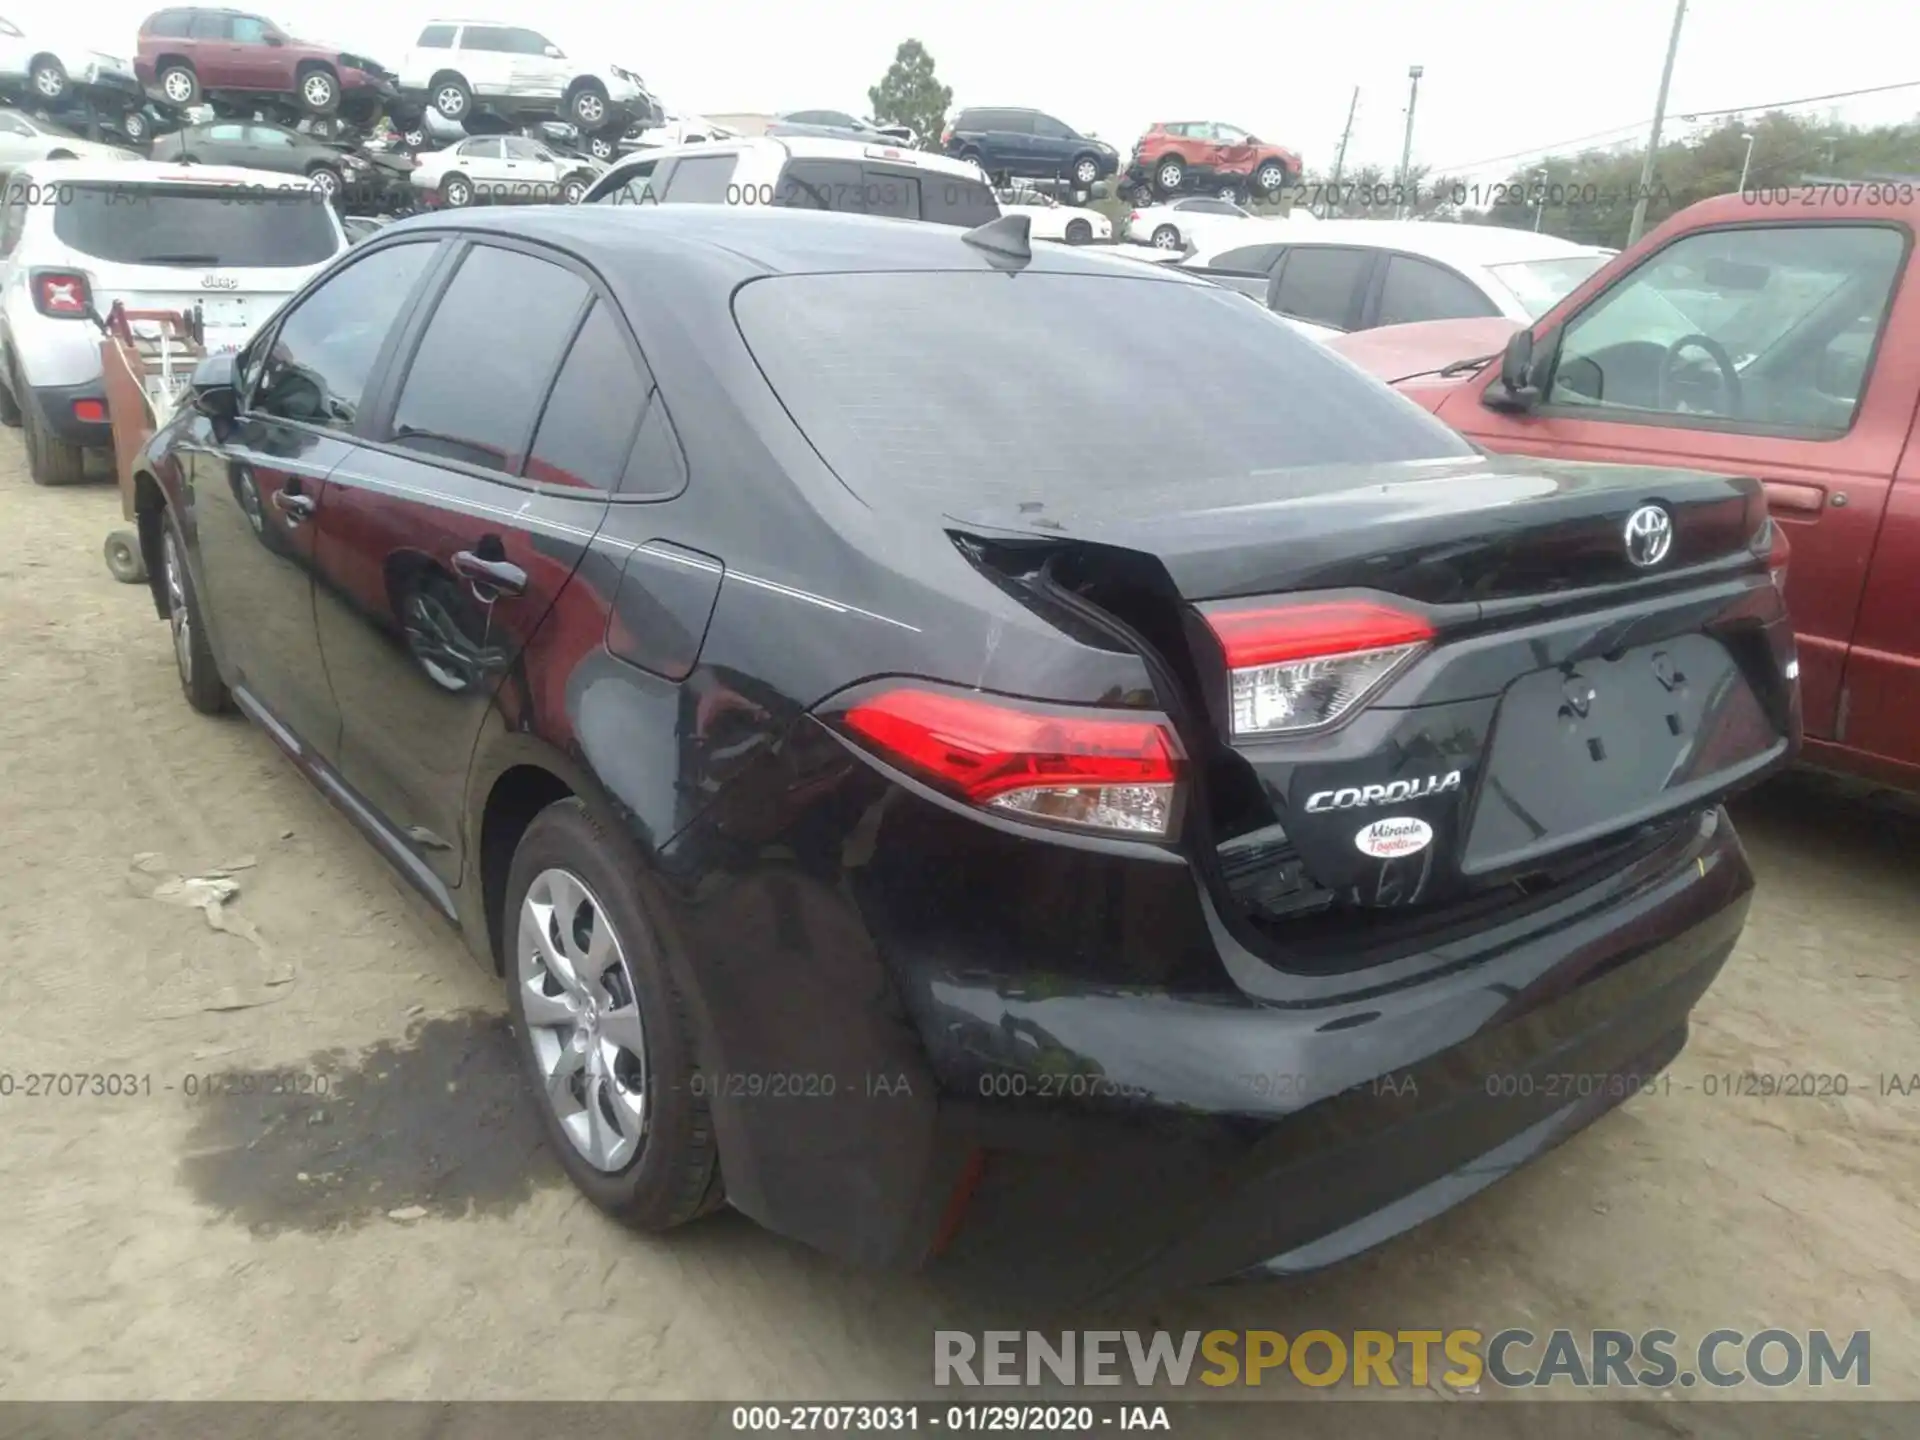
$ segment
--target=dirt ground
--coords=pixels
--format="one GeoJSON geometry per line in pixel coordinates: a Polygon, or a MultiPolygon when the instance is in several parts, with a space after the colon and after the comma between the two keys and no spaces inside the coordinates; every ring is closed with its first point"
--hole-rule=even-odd
{"type": "Polygon", "coordinates": [[[193,715],[179,695],[165,633],[143,590],[114,583],[100,555],[119,508],[110,482],[50,491],[29,484],[15,431],[0,447],[0,1067],[16,1084],[0,1102],[0,1399],[293,1398],[846,1399],[930,1396],[934,1329],[1105,1328],[1668,1328],[1691,1340],[1715,1328],[1872,1331],[1872,1395],[1920,1399],[1920,1095],[1882,1094],[1878,1076],[1919,1073],[1920,809],[1793,776],[1740,804],[1737,817],[1763,881],[1744,942],[1701,1008],[1672,1093],[1640,1097],[1537,1164],[1440,1220],[1350,1264],[1301,1281],[1216,1288],[1096,1315],[1012,1313],[910,1277],[854,1273],[728,1213],[666,1239],[619,1230],[567,1188],[512,1085],[497,986],[255,727],[193,715]],[[1704,1075],[1743,1070],[1849,1075],[1846,1098],[1706,1097],[1704,1075]],[[131,1095],[25,1096],[21,1076],[46,1071],[125,1074],[131,1095]],[[172,882],[223,870],[240,887],[218,931],[172,882]],[[211,1075],[290,1071],[329,1094],[251,1094],[211,1075]]]}

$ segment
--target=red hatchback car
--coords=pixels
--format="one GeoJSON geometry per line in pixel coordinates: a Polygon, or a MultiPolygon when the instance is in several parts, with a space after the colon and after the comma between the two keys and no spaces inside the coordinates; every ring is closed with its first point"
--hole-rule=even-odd
{"type": "Polygon", "coordinates": [[[391,74],[369,58],[344,52],[336,46],[295,39],[266,17],[230,9],[183,7],[156,11],[141,24],[134,67],[140,82],[170,104],[181,107],[197,104],[209,93],[266,100],[315,116],[340,116],[355,123],[370,123],[394,94],[391,74]]]}

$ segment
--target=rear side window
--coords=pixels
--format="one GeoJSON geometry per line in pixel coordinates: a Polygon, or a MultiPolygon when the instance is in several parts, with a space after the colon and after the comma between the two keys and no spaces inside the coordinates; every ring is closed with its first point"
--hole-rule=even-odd
{"type": "Polygon", "coordinates": [[[1333,247],[1302,247],[1291,250],[1281,271],[1270,302],[1272,308],[1285,315],[1341,329],[1352,329],[1358,320],[1359,285],[1368,272],[1372,259],[1371,251],[1333,247]]]}
{"type": "Polygon", "coordinates": [[[920,188],[922,220],[971,229],[997,218],[1000,212],[992,191],[981,181],[940,173],[923,172],[920,188]]]}
{"type": "Polygon", "coordinates": [[[1501,311],[1484,293],[1461,276],[1437,264],[1410,256],[1394,255],[1388,258],[1376,322],[1380,326],[1431,320],[1497,316],[1501,311]]]}
{"type": "Polygon", "coordinates": [[[1268,274],[1284,248],[1278,244],[1261,244],[1241,247],[1222,253],[1213,262],[1213,268],[1249,274],[1268,274]]]}
{"type": "Polygon", "coordinates": [[[652,385],[641,373],[624,338],[621,325],[604,300],[595,302],[559,373],[538,427],[526,469],[526,479],[609,492],[619,488],[632,448],[637,427],[652,385]]]}
{"type": "Polygon", "coordinates": [[[590,292],[586,282],[574,272],[531,255],[478,244],[467,255],[438,304],[408,368],[392,421],[391,442],[422,453],[517,476],[534,417],[590,292]]]}
{"type": "Polygon", "coordinates": [[[1124,490],[1177,492],[1183,480],[1272,473],[1274,494],[1285,495],[1288,467],[1469,456],[1472,447],[1444,424],[1244,297],[1207,284],[1028,271],[1013,285],[982,267],[969,271],[778,276],[749,282],[734,301],[737,324],[770,383],[801,429],[846,484],[868,500],[908,494],[930,506],[1083,497],[1089,504],[1124,490]],[[1163,399],[1170,374],[1208,399],[1204,406],[1168,407],[1163,399]]]}
{"type": "Polygon", "coordinates": [[[427,241],[384,246],[340,270],[298,304],[269,338],[249,347],[246,367],[257,374],[257,383],[247,384],[249,411],[344,432],[353,429],[367,381],[393,324],[437,248],[437,242],[427,241]]]}
{"type": "Polygon", "coordinates": [[[733,154],[681,158],[674,165],[667,178],[666,188],[661,198],[669,202],[705,204],[726,204],[736,158],[733,154]]]}
{"type": "Polygon", "coordinates": [[[165,38],[185,37],[190,33],[193,17],[192,12],[183,10],[161,11],[152,17],[143,28],[145,33],[165,38]]]}
{"type": "Polygon", "coordinates": [[[120,183],[73,183],[71,200],[53,207],[54,233],[65,245],[97,259],[122,264],[174,265],[202,269],[221,267],[289,268],[316,265],[330,258],[341,247],[329,207],[310,190],[295,186],[281,195],[257,192],[238,196],[221,186],[131,186],[120,183]]]}
{"type": "Polygon", "coordinates": [[[865,164],[849,160],[800,159],[787,163],[772,197],[775,205],[918,219],[970,228],[996,218],[1000,211],[989,188],[980,181],[907,167],[865,164]]]}
{"type": "Polygon", "coordinates": [[[417,48],[451,48],[456,27],[449,25],[430,25],[423,30],[417,41],[417,48]]]}

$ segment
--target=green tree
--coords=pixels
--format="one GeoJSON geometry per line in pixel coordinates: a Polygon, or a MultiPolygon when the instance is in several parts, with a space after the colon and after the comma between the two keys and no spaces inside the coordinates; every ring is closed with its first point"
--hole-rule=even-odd
{"type": "Polygon", "coordinates": [[[893,61],[880,83],[868,90],[872,119],[882,124],[911,126],[924,144],[937,144],[945,125],[947,108],[952,99],[952,90],[937,81],[932,58],[918,39],[908,39],[900,43],[893,61]]]}

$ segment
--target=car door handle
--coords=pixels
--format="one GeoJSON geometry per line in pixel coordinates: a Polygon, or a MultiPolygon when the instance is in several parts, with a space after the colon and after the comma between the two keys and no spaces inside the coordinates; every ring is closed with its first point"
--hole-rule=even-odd
{"type": "Polygon", "coordinates": [[[495,599],[502,595],[520,595],[525,593],[528,583],[526,572],[510,562],[485,558],[473,551],[461,551],[452,555],[453,570],[474,585],[476,595],[484,601],[495,599]]]}
{"type": "Polygon", "coordinates": [[[1827,505],[1827,493],[1823,487],[1811,484],[1769,480],[1762,482],[1769,509],[1802,514],[1817,514],[1827,505]]]}
{"type": "Polygon", "coordinates": [[[273,503],[278,509],[287,512],[295,521],[312,516],[316,507],[316,503],[313,497],[295,490],[283,488],[274,492],[273,503]]]}

